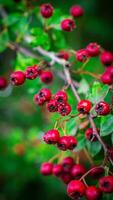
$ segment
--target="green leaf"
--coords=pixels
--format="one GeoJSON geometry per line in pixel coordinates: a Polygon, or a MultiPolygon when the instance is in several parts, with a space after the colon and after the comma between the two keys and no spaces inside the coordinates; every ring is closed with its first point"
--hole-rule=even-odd
{"type": "Polygon", "coordinates": [[[102,136],[106,136],[113,132],[113,115],[106,115],[108,116],[104,116],[101,118],[100,131],[100,135],[102,136]]]}
{"type": "Polygon", "coordinates": [[[83,78],[80,82],[80,87],[79,85],[78,93],[81,94],[81,93],[86,95],[89,89],[89,85],[87,81],[84,79],[83,78]]]}
{"type": "Polygon", "coordinates": [[[75,151],[79,151],[83,149],[86,145],[86,140],[84,134],[80,134],[82,135],[78,134],[77,141],[78,141],[77,146],[75,150],[75,151]]]}
{"type": "Polygon", "coordinates": [[[7,31],[2,31],[4,32],[0,33],[0,52],[3,52],[7,47],[7,45],[9,41],[9,36],[7,31]]]}
{"type": "Polygon", "coordinates": [[[87,140],[87,146],[88,150],[93,157],[97,155],[100,151],[102,147],[100,143],[98,141],[96,142],[88,142],[87,140]]]}
{"type": "Polygon", "coordinates": [[[20,17],[22,16],[18,13],[12,13],[8,15],[3,19],[3,22],[6,26],[10,26],[18,22],[19,20],[20,22],[20,17]]]}
{"type": "Polygon", "coordinates": [[[111,139],[113,145],[113,134],[112,132],[111,139]]]}

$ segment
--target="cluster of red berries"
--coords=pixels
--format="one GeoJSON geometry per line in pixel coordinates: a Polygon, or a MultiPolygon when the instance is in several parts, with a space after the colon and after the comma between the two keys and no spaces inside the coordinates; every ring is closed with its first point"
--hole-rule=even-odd
{"type": "Polygon", "coordinates": [[[60,134],[58,130],[54,129],[48,131],[44,134],[43,139],[47,144],[57,144],[57,146],[60,150],[64,151],[69,150],[73,150],[77,145],[77,141],[75,137],[73,136],[64,135],[66,136],[60,136],[60,134]]]}
{"type": "Polygon", "coordinates": [[[0,77],[0,90],[4,90],[7,86],[7,81],[4,77],[0,77]]]}

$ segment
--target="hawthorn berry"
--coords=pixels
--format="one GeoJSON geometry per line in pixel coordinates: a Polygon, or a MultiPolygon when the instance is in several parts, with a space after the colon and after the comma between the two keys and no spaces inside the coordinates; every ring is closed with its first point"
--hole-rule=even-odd
{"type": "Polygon", "coordinates": [[[98,115],[106,115],[110,113],[110,108],[109,104],[104,101],[100,101],[95,107],[95,110],[98,115]]]}
{"type": "Polygon", "coordinates": [[[96,43],[89,43],[86,48],[87,52],[88,52],[89,56],[94,57],[99,55],[100,51],[100,46],[96,43]]]}
{"type": "Polygon", "coordinates": [[[109,85],[113,84],[113,80],[112,76],[109,72],[105,72],[101,75],[100,79],[103,84],[108,84],[109,85]]]}
{"type": "Polygon", "coordinates": [[[99,184],[99,188],[100,188],[102,192],[109,193],[113,192],[113,176],[105,176],[101,178],[100,177],[99,184]]]}
{"type": "Polygon", "coordinates": [[[60,137],[60,138],[57,144],[57,145],[60,150],[65,151],[69,148],[69,137],[67,136],[64,136],[60,137]]]}
{"type": "Polygon", "coordinates": [[[26,79],[25,74],[25,73],[21,71],[16,71],[12,73],[11,76],[10,75],[12,85],[18,86],[23,84],[25,81],[25,77],[26,79]]]}
{"type": "Polygon", "coordinates": [[[67,189],[67,193],[70,198],[75,199],[79,199],[85,195],[86,187],[82,181],[77,180],[73,180],[68,184],[67,189]]]}
{"type": "Polygon", "coordinates": [[[72,179],[71,175],[68,173],[63,173],[60,178],[61,178],[62,181],[66,184],[68,184],[72,179]]]}
{"type": "Polygon", "coordinates": [[[45,176],[50,175],[52,174],[53,164],[49,162],[44,162],[46,163],[42,163],[40,170],[41,174],[45,176]]]}
{"type": "Polygon", "coordinates": [[[86,170],[83,165],[79,164],[75,164],[72,168],[71,170],[71,174],[74,180],[75,179],[80,179],[86,171],[86,170]]]}
{"type": "Polygon", "coordinates": [[[61,104],[66,103],[68,98],[66,92],[65,92],[61,90],[62,91],[58,91],[54,96],[54,98],[58,105],[61,104]]]}
{"type": "Polygon", "coordinates": [[[51,4],[47,3],[48,4],[42,4],[40,8],[41,15],[45,18],[50,18],[53,14],[53,10],[54,12],[53,6],[51,4]]]}
{"type": "Polygon", "coordinates": [[[65,157],[62,162],[62,164],[64,172],[70,172],[70,171],[74,164],[74,159],[71,157],[65,157]]]}
{"type": "Polygon", "coordinates": [[[70,9],[70,14],[74,17],[79,17],[83,16],[84,12],[84,9],[79,5],[73,5],[70,9]]]}
{"type": "Polygon", "coordinates": [[[77,141],[75,137],[73,136],[68,136],[69,144],[68,150],[69,148],[69,150],[73,150],[77,145],[77,141]]]}
{"type": "Polygon", "coordinates": [[[36,95],[35,93],[34,100],[35,104],[39,105],[43,105],[45,102],[50,100],[51,98],[51,91],[49,89],[45,88],[41,89],[36,95]]]}
{"type": "Polygon", "coordinates": [[[89,58],[89,55],[86,49],[81,49],[76,52],[76,57],[77,61],[84,62],[89,58]]]}
{"type": "Polygon", "coordinates": [[[103,175],[105,171],[103,167],[99,166],[94,166],[89,170],[91,170],[89,174],[89,176],[93,178],[94,179],[99,179],[102,175],[103,177],[103,175]]]}
{"type": "Polygon", "coordinates": [[[53,73],[50,71],[43,71],[40,76],[41,81],[46,84],[50,84],[53,80],[53,73]]]}
{"type": "Polygon", "coordinates": [[[69,53],[63,50],[61,50],[57,55],[57,57],[61,58],[65,60],[68,60],[69,58],[69,53]]]}
{"type": "Polygon", "coordinates": [[[0,90],[5,89],[7,86],[7,82],[5,78],[4,77],[0,77],[0,90]]]}
{"type": "Polygon", "coordinates": [[[58,111],[62,116],[66,116],[67,115],[71,112],[71,108],[70,104],[66,103],[67,104],[62,104],[58,106],[58,111]]]}
{"type": "Polygon", "coordinates": [[[45,133],[43,137],[43,140],[48,144],[55,144],[59,141],[60,135],[58,131],[54,129],[52,130],[50,130],[45,133]]]}
{"type": "Polygon", "coordinates": [[[56,112],[58,110],[58,106],[56,101],[53,99],[51,99],[51,100],[47,102],[47,108],[49,112],[56,112]]]}
{"type": "Polygon", "coordinates": [[[27,67],[25,71],[25,74],[26,78],[31,80],[35,79],[38,75],[38,73],[37,66],[29,66],[31,67],[27,67]]]}
{"type": "Polygon", "coordinates": [[[75,29],[76,27],[74,20],[70,19],[64,19],[61,23],[61,29],[65,31],[69,32],[73,31],[74,27],[75,29]]]}
{"type": "Polygon", "coordinates": [[[91,103],[89,100],[82,100],[78,103],[77,108],[79,112],[80,113],[84,114],[88,114],[90,112],[92,104],[91,103]]]}
{"type": "Polygon", "coordinates": [[[107,66],[110,66],[112,64],[113,60],[113,54],[112,53],[108,51],[105,51],[100,55],[100,59],[102,63],[103,64],[107,66]]]}
{"type": "Polygon", "coordinates": [[[102,196],[102,193],[100,189],[95,187],[96,186],[89,186],[86,190],[86,196],[87,200],[100,200],[102,196]]]}
{"type": "MultiPolygon", "coordinates": [[[[98,140],[96,136],[95,134],[94,136],[93,129],[92,128],[88,128],[85,132],[85,138],[90,141],[93,142],[94,142],[98,140]]],[[[97,129],[98,134],[99,132],[99,130],[97,129]]]]}
{"type": "Polygon", "coordinates": [[[52,174],[55,176],[59,177],[60,176],[61,176],[63,169],[62,165],[61,164],[57,164],[53,166],[52,174]]]}

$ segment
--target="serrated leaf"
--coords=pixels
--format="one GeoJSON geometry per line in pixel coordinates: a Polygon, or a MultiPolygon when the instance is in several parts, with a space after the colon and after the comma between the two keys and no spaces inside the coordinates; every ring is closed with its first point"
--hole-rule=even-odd
{"type": "Polygon", "coordinates": [[[2,31],[4,32],[0,33],[0,52],[3,52],[7,47],[7,45],[9,41],[9,36],[7,31],[2,31]]]}
{"type": "Polygon", "coordinates": [[[101,118],[100,131],[100,135],[102,136],[106,136],[113,132],[113,115],[107,115],[109,116],[104,116],[101,118]]]}
{"type": "Polygon", "coordinates": [[[93,157],[97,155],[100,151],[102,147],[100,143],[98,141],[96,142],[87,142],[87,146],[88,150],[93,157]]]}

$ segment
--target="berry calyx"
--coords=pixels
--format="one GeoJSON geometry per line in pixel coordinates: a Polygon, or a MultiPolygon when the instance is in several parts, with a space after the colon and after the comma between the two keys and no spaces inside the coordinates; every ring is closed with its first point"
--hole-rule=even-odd
{"type": "Polygon", "coordinates": [[[43,140],[48,144],[55,144],[59,141],[60,135],[58,131],[54,129],[52,130],[50,130],[45,133],[43,137],[43,140]]]}
{"type": "Polygon", "coordinates": [[[96,43],[89,43],[86,48],[87,52],[88,52],[89,56],[94,57],[99,55],[100,51],[100,46],[96,43]]]}
{"type": "Polygon", "coordinates": [[[52,174],[53,164],[48,162],[46,162],[42,164],[40,170],[41,174],[45,176],[51,175],[52,174]]]}
{"type": "Polygon", "coordinates": [[[54,100],[55,99],[58,105],[61,104],[66,103],[68,98],[66,92],[65,92],[61,90],[62,91],[58,91],[54,96],[54,100]]]}
{"type": "Polygon", "coordinates": [[[84,12],[84,9],[79,5],[73,5],[70,9],[70,13],[72,16],[78,18],[76,17],[80,17],[83,16],[84,12]]]}
{"type": "Polygon", "coordinates": [[[83,182],[82,182],[78,180],[73,180],[68,184],[67,189],[67,193],[70,198],[74,199],[78,199],[84,196],[85,194],[86,188],[83,182]]]}
{"type": "Polygon", "coordinates": [[[89,186],[86,190],[86,196],[87,200],[97,200],[101,199],[102,193],[100,189],[95,187],[96,186],[89,186]]]}
{"type": "Polygon", "coordinates": [[[61,58],[65,60],[68,60],[69,58],[69,53],[63,50],[61,50],[57,55],[57,57],[61,58]]]}
{"type": "Polygon", "coordinates": [[[58,106],[56,101],[53,99],[52,99],[48,102],[47,103],[47,108],[49,112],[56,112],[58,110],[58,106]]]}
{"type": "Polygon", "coordinates": [[[69,32],[73,31],[74,27],[75,29],[76,27],[74,20],[70,19],[64,19],[61,23],[61,29],[65,31],[69,32]]]}
{"type": "Polygon", "coordinates": [[[18,86],[23,84],[25,81],[25,77],[26,79],[25,74],[25,73],[21,71],[16,71],[12,73],[11,76],[10,75],[12,85],[18,86]]]}
{"type": "Polygon", "coordinates": [[[68,115],[71,111],[71,107],[67,102],[66,104],[62,104],[58,106],[58,112],[63,116],[64,116],[68,115]]]}
{"type": "Polygon", "coordinates": [[[72,167],[71,172],[71,174],[74,179],[80,179],[86,171],[86,169],[84,168],[85,167],[80,164],[76,164],[72,167]]]}
{"type": "Polygon", "coordinates": [[[4,77],[0,77],[0,90],[2,90],[6,88],[7,86],[7,82],[5,78],[4,77]]]}
{"type": "Polygon", "coordinates": [[[40,76],[41,81],[46,84],[50,84],[53,80],[53,73],[50,71],[43,71],[40,76]]]}
{"type": "Polygon", "coordinates": [[[47,3],[48,4],[42,4],[40,8],[41,15],[45,18],[50,18],[53,14],[53,10],[54,12],[53,6],[51,4],[47,3]]]}
{"type": "Polygon", "coordinates": [[[79,113],[84,114],[88,114],[90,112],[92,105],[90,101],[88,100],[82,100],[78,103],[77,108],[79,112],[79,113]]]}
{"type": "Polygon", "coordinates": [[[109,104],[104,101],[100,101],[95,107],[95,110],[98,115],[106,115],[110,113],[110,108],[109,104]]]}
{"type": "Polygon", "coordinates": [[[36,95],[35,93],[34,100],[35,104],[39,105],[43,105],[45,102],[50,100],[51,98],[51,92],[48,88],[45,88],[41,89],[36,95]]]}
{"type": "Polygon", "coordinates": [[[31,67],[27,67],[25,71],[25,74],[26,78],[31,80],[35,79],[38,75],[38,73],[37,66],[29,66],[31,67]]]}
{"type": "Polygon", "coordinates": [[[61,164],[57,164],[53,166],[53,170],[52,171],[53,175],[58,177],[61,176],[63,169],[62,165],[61,164]]]}
{"type": "Polygon", "coordinates": [[[100,59],[102,63],[103,64],[107,66],[110,66],[112,64],[113,60],[113,54],[112,53],[108,51],[105,51],[101,54],[100,59]]]}
{"type": "Polygon", "coordinates": [[[68,136],[64,136],[60,137],[60,138],[57,145],[60,150],[65,151],[68,149],[69,145],[69,140],[68,136]]]}
{"type": "Polygon", "coordinates": [[[84,62],[89,58],[89,55],[86,49],[81,49],[76,52],[76,57],[77,61],[84,62]]]}
{"type": "MultiPolygon", "coordinates": [[[[85,138],[91,142],[94,142],[98,140],[96,136],[95,134],[94,136],[93,129],[92,128],[88,128],[85,132],[85,138]]],[[[99,130],[97,129],[98,134],[99,132],[99,130]]]]}
{"type": "Polygon", "coordinates": [[[113,176],[106,176],[101,178],[100,177],[99,184],[99,188],[100,188],[102,192],[109,193],[113,192],[113,176]]]}

